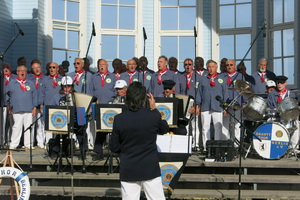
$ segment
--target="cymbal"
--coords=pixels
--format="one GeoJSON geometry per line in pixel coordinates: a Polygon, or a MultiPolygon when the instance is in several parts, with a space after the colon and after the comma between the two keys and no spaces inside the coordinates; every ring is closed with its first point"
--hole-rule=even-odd
{"type": "Polygon", "coordinates": [[[248,98],[252,97],[254,94],[254,93],[251,87],[243,89],[237,88],[228,88],[228,90],[230,90],[240,92],[243,97],[248,98]]]}
{"type": "Polygon", "coordinates": [[[268,96],[268,94],[254,94],[255,96],[259,96],[263,98],[267,98],[268,96]]]}
{"type": "Polygon", "coordinates": [[[237,88],[241,90],[248,89],[246,88],[251,88],[249,84],[245,81],[241,80],[236,80],[235,84],[235,88],[237,88]]]}

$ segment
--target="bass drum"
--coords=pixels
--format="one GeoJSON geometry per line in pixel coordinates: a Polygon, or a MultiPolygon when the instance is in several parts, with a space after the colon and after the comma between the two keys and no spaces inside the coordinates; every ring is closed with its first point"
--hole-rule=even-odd
{"type": "Polygon", "coordinates": [[[254,135],[253,138],[253,144],[254,148],[259,155],[264,158],[269,159],[278,159],[282,157],[286,152],[288,148],[289,144],[289,135],[287,129],[282,125],[278,123],[274,122],[272,123],[266,123],[260,126],[255,130],[254,134],[260,139],[261,139],[261,143],[254,135]]]}

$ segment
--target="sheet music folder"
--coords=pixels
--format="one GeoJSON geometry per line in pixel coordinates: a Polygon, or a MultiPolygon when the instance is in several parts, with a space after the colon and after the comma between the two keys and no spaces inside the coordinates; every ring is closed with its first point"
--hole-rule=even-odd
{"type": "Polygon", "coordinates": [[[188,136],[180,135],[158,135],[157,138],[156,145],[157,143],[157,148],[159,153],[191,153],[192,141],[191,135],[190,138],[190,145],[188,145],[188,136]],[[189,152],[188,150],[189,148],[189,152]]]}

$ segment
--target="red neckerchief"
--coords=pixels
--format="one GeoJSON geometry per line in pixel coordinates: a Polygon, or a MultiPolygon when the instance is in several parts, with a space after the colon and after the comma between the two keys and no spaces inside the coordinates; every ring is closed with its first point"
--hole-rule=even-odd
{"type": "Polygon", "coordinates": [[[59,75],[58,72],[56,75],[52,76],[50,74],[50,78],[53,79],[53,88],[57,88],[56,87],[58,84],[56,80],[56,79],[59,75]]]}
{"type": "Polygon", "coordinates": [[[127,72],[130,76],[129,83],[131,84],[133,80],[133,76],[136,72],[136,70],[133,72],[127,71],[127,72]]]}
{"type": "Polygon", "coordinates": [[[25,79],[21,79],[18,77],[17,76],[17,80],[20,84],[20,87],[22,91],[27,91],[25,84],[26,80],[26,77],[25,79]]]}
{"type": "Polygon", "coordinates": [[[6,75],[4,76],[6,80],[5,81],[5,85],[8,85],[9,81],[9,79],[12,75],[12,72],[10,75],[6,75]]]}
{"type": "Polygon", "coordinates": [[[104,72],[106,73],[100,73],[101,77],[101,86],[104,87],[105,83],[105,78],[108,73],[108,71],[104,72]]]}
{"type": "Polygon", "coordinates": [[[42,72],[40,75],[37,75],[33,74],[33,75],[36,79],[35,85],[36,89],[39,87],[39,82],[38,84],[39,79],[43,76],[42,72]]]}
{"type": "Polygon", "coordinates": [[[159,71],[158,72],[158,84],[162,84],[162,75],[169,69],[167,68],[163,69],[165,70],[159,71]]]}
{"type": "Polygon", "coordinates": [[[174,71],[172,72],[176,73],[179,71],[177,69],[173,70],[170,71],[174,71]]]}
{"type": "Polygon", "coordinates": [[[218,75],[218,73],[213,74],[215,75],[208,75],[208,78],[210,78],[210,84],[213,88],[214,87],[216,86],[216,82],[215,84],[214,80],[218,75]]]}
{"type": "Polygon", "coordinates": [[[120,80],[120,73],[114,72],[115,75],[117,80],[120,80]]]}
{"type": "Polygon", "coordinates": [[[281,102],[283,98],[284,94],[285,95],[287,91],[286,87],[284,90],[280,91],[278,91],[279,96],[277,100],[277,103],[281,102]]]}
{"type": "Polygon", "coordinates": [[[264,77],[266,73],[267,72],[260,72],[261,74],[260,75],[262,84],[264,81],[265,83],[265,77],[264,77]]]}
{"type": "Polygon", "coordinates": [[[84,69],[81,70],[75,73],[77,74],[75,76],[73,82],[75,81],[78,86],[79,82],[79,75],[83,73],[84,71],[84,69]]]}
{"type": "Polygon", "coordinates": [[[234,72],[230,74],[228,72],[227,75],[228,73],[227,85],[230,85],[231,83],[231,77],[236,73],[236,69],[234,72]]]}
{"type": "Polygon", "coordinates": [[[186,78],[187,80],[186,85],[187,83],[187,88],[190,89],[191,83],[191,78],[193,74],[193,71],[190,72],[192,73],[187,74],[186,72],[186,78]]]}

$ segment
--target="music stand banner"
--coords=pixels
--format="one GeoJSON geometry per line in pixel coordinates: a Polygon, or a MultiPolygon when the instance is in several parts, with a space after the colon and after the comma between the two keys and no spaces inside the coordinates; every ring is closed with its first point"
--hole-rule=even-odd
{"type": "Polygon", "coordinates": [[[96,121],[96,127],[97,131],[107,132],[111,132],[113,127],[114,117],[118,114],[122,113],[125,109],[126,108],[125,105],[119,104],[97,104],[95,107],[95,111],[96,117],[95,115],[96,121]]]}
{"type": "Polygon", "coordinates": [[[63,134],[67,134],[68,132],[68,123],[70,128],[69,132],[73,132],[74,122],[75,107],[70,105],[67,109],[67,106],[45,106],[45,131],[54,132],[63,134]]]}
{"type": "Polygon", "coordinates": [[[156,107],[161,114],[163,120],[166,120],[169,126],[175,126],[177,125],[178,117],[178,99],[176,98],[155,98],[156,103],[156,107]]]}

